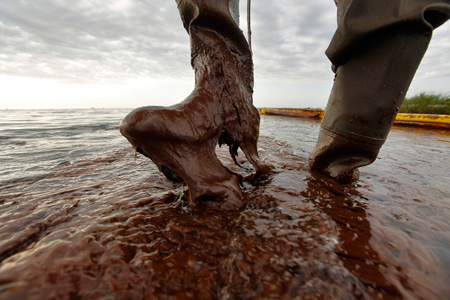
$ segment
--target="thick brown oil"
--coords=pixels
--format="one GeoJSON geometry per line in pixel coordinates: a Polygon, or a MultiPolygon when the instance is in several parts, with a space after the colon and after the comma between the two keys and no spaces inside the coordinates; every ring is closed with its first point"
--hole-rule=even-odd
{"type": "MultiPolygon", "coordinates": [[[[279,130],[279,139],[270,134],[261,138],[259,145],[261,157],[274,167],[274,173],[261,182],[243,182],[246,209],[227,213],[216,210],[208,203],[203,203],[195,209],[188,207],[186,186],[169,183],[146,157],[138,156],[136,160],[131,149],[123,149],[101,159],[62,164],[46,176],[0,185],[0,299],[375,299],[446,299],[450,293],[450,202],[448,190],[449,136],[445,131],[394,129],[378,160],[372,166],[362,169],[360,182],[352,185],[341,185],[308,170],[307,155],[314,142],[313,134],[279,130]],[[288,145],[283,139],[298,142],[288,145]]],[[[225,165],[237,172],[226,149],[218,149],[219,156],[225,165]]],[[[292,120],[288,123],[299,128],[317,127],[316,123],[292,120]]],[[[271,127],[285,121],[281,118],[270,117],[271,127]]],[[[269,121],[263,117],[262,128],[269,121]]]]}

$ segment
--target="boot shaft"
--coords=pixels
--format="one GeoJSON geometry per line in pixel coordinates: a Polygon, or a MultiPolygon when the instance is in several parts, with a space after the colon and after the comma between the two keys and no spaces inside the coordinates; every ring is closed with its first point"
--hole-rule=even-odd
{"type": "MultiPolygon", "coordinates": [[[[252,94],[253,90],[253,64],[251,51],[242,31],[239,27],[237,18],[238,14],[238,0],[177,0],[178,7],[183,24],[185,28],[190,36],[191,46],[191,64],[195,71],[196,83],[202,82],[207,85],[211,83],[211,78],[223,77],[226,72],[228,78],[234,81],[239,82],[240,88],[244,87],[245,93],[252,94]]],[[[247,101],[252,101],[250,97],[247,101]]]]}

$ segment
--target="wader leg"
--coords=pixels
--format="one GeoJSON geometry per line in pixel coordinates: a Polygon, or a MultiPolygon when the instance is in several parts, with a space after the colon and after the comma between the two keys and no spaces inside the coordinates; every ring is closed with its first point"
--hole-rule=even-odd
{"type": "Polygon", "coordinates": [[[180,182],[184,181],[189,189],[189,200],[191,205],[208,200],[213,200],[212,204],[222,209],[239,208],[245,204],[241,194],[240,177],[222,165],[215,153],[217,143],[229,145],[231,156],[236,156],[239,146],[255,168],[257,175],[267,172],[267,168],[259,158],[256,149],[259,132],[259,113],[252,103],[253,85],[253,68],[252,55],[247,42],[237,23],[238,13],[238,0],[176,0],[183,24],[190,37],[191,47],[191,63],[195,71],[195,87],[192,93],[182,102],[171,107],[143,107],[135,110],[125,117],[120,126],[120,131],[137,150],[152,160],[169,180],[180,182]]]}
{"type": "Polygon", "coordinates": [[[354,0],[338,1],[338,27],[326,53],[333,64],[333,68],[336,74],[334,83],[321,127],[317,143],[310,157],[310,168],[327,174],[338,181],[349,182],[358,178],[357,168],[372,163],[376,158],[381,147],[385,141],[411,82],[430,41],[433,29],[446,22],[450,15],[450,1],[414,0],[407,1],[385,0],[372,1],[354,0]]]}

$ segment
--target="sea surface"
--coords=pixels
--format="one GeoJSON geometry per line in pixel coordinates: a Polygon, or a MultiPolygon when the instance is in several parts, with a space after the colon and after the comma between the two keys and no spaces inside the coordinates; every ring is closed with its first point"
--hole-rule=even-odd
{"type": "MultiPolygon", "coordinates": [[[[136,153],[118,131],[120,120],[132,109],[102,109],[68,110],[0,110],[0,299],[13,299],[271,299],[450,299],[450,131],[408,127],[394,127],[375,162],[361,169],[360,180],[354,184],[342,185],[309,170],[307,160],[318,135],[320,121],[276,116],[261,116],[259,156],[274,167],[270,177],[260,182],[245,181],[242,186],[247,205],[242,211],[218,211],[203,203],[194,209],[187,205],[187,190],[185,185],[169,183],[148,159],[136,153]]],[[[229,157],[227,149],[217,148],[218,157],[232,172],[242,172],[229,157]]],[[[239,162],[249,165],[240,151],[239,162]]]]}
{"type": "Polygon", "coordinates": [[[118,128],[120,121],[130,110],[110,109],[106,110],[96,109],[77,110],[64,109],[60,110],[0,110],[0,184],[16,180],[44,175],[48,173],[59,164],[72,162],[80,160],[99,157],[108,152],[127,146],[127,141],[120,135],[118,128]]]}

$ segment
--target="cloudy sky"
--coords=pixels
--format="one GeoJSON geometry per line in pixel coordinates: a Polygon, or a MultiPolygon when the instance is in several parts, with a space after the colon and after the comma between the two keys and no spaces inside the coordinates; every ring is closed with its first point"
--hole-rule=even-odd
{"type": "MultiPolygon", "coordinates": [[[[190,65],[189,38],[182,25],[174,0],[0,0],[0,108],[110,108],[121,107],[132,108],[145,105],[171,105],[181,101],[191,92],[194,82],[193,72],[190,65]]],[[[324,52],[334,32],[336,8],[332,0],[299,1],[295,0],[253,0],[252,5],[252,39],[255,69],[255,87],[254,106],[291,107],[325,107],[332,84],[333,74],[324,52]]],[[[436,30],[428,51],[410,88],[409,96],[422,91],[450,92],[450,21],[436,30]]],[[[246,0],[241,0],[241,27],[246,34],[246,0]]]]}

